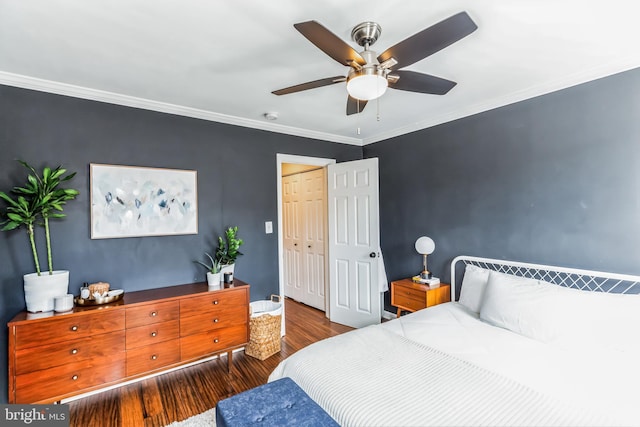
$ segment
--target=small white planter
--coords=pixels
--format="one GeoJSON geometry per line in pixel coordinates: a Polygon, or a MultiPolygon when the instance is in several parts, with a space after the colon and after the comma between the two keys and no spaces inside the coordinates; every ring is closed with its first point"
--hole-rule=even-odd
{"type": "Polygon", "coordinates": [[[221,274],[220,272],[216,273],[207,272],[206,277],[207,275],[207,278],[208,286],[210,290],[215,289],[220,289],[221,287],[221,274]]]}
{"type": "Polygon", "coordinates": [[[233,264],[221,266],[220,275],[220,283],[223,283],[224,281],[224,273],[229,272],[234,273],[235,267],[235,263],[233,264]]]}
{"type": "Polygon", "coordinates": [[[27,311],[32,312],[45,312],[54,310],[54,298],[68,294],[69,276],[69,271],[55,271],[50,275],[48,271],[43,271],[39,277],[36,273],[27,274],[23,276],[25,297],[27,311]]]}

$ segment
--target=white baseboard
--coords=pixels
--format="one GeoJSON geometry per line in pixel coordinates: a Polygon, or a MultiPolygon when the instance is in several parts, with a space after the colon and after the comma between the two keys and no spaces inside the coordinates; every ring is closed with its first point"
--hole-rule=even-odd
{"type": "Polygon", "coordinates": [[[391,320],[397,318],[397,317],[396,313],[394,313],[384,310],[382,314],[382,318],[389,320],[391,320]]]}

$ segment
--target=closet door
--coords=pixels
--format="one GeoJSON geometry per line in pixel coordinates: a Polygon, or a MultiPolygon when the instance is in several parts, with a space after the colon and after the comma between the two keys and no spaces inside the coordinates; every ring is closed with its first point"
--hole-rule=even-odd
{"type": "Polygon", "coordinates": [[[304,218],[302,222],[303,228],[303,246],[304,264],[302,269],[304,276],[302,301],[306,304],[324,311],[325,307],[325,299],[326,261],[325,257],[326,249],[326,170],[323,168],[301,174],[304,207],[303,212],[304,218]]]}
{"type": "Polygon", "coordinates": [[[321,169],[300,173],[283,177],[283,234],[285,282],[285,296],[321,310],[325,311],[326,267],[326,170],[321,169]]]}
{"type": "Polygon", "coordinates": [[[283,234],[284,257],[285,279],[285,296],[289,297],[298,301],[302,300],[302,281],[303,275],[301,270],[303,261],[302,252],[303,244],[302,239],[301,220],[303,217],[300,190],[301,184],[299,174],[287,176],[282,178],[283,193],[283,234]]]}

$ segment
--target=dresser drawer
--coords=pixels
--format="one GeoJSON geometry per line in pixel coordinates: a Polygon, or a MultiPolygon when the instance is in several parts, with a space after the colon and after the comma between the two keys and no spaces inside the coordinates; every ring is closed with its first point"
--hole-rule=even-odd
{"type": "Polygon", "coordinates": [[[90,359],[77,363],[64,365],[41,371],[33,372],[16,376],[16,403],[32,403],[48,399],[54,396],[60,396],[79,391],[92,386],[105,386],[124,377],[125,373],[125,352],[111,352],[109,357],[98,359],[90,359]]]}
{"type": "Polygon", "coordinates": [[[179,319],[179,305],[178,301],[169,301],[167,302],[163,302],[143,305],[126,309],[126,328],[132,328],[145,325],[179,319]]]}
{"type": "Polygon", "coordinates": [[[396,306],[401,307],[415,311],[426,308],[426,301],[424,293],[421,296],[421,298],[415,298],[415,295],[412,293],[396,292],[393,300],[392,305],[396,306]]]}
{"type": "Polygon", "coordinates": [[[165,367],[165,366],[180,362],[180,344],[178,339],[172,340],[133,349],[127,351],[126,364],[126,375],[131,376],[165,367]]]}
{"type": "Polygon", "coordinates": [[[83,338],[76,340],[42,346],[23,349],[16,352],[16,373],[17,375],[51,368],[57,366],[68,364],[73,364],[93,358],[108,358],[112,353],[124,351],[125,335],[124,330],[105,334],[83,338]]]}
{"type": "Polygon", "coordinates": [[[416,289],[412,287],[400,285],[395,285],[394,289],[394,293],[396,297],[402,297],[419,300],[424,300],[426,295],[427,291],[423,289],[416,289]]]}
{"type": "Polygon", "coordinates": [[[243,306],[248,306],[248,294],[247,289],[232,289],[234,290],[217,291],[213,291],[201,296],[180,300],[180,307],[181,317],[201,314],[206,312],[210,312],[230,307],[243,306]]]}
{"type": "Polygon", "coordinates": [[[39,346],[105,333],[124,329],[125,320],[123,309],[113,309],[109,308],[101,312],[87,312],[67,317],[63,316],[45,321],[37,321],[17,325],[15,329],[15,341],[16,349],[21,349],[30,347],[39,346]]]}
{"type": "Polygon", "coordinates": [[[182,337],[200,333],[215,329],[223,328],[240,324],[246,324],[248,319],[248,306],[238,306],[234,307],[229,307],[212,312],[207,312],[194,316],[180,318],[180,333],[182,337]]]}
{"type": "Polygon", "coordinates": [[[396,284],[393,288],[393,295],[397,301],[415,300],[419,302],[421,301],[425,303],[427,291],[423,289],[416,289],[412,287],[405,286],[396,284]]]}
{"type": "Polygon", "coordinates": [[[148,345],[170,340],[179,338],[179,320],[173,320],[171,321],[141,326],[129,329],[126,330],[126,349],[128,350],[134,348],[148,345]]]}
{"type": "Polygon", "coordinates": [[[248,329],[246,324],[227,328],[219,329],[199,334],[181,338],[180,345],[181,360],[184,361],[197,358],[229,348],[243,345],[248,342],[248,329]]]}

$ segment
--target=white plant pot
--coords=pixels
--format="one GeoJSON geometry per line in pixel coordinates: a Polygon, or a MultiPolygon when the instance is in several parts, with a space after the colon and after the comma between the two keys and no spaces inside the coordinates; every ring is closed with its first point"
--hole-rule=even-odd
{"type": "Polygon", "coordinates": [[[216,273],[207,272],[206,277],[207,275],[207,280],[209,289],[220,289],[221,285],[221,281],[220,279],[221,275],[220,272],[216,273]]]}
{"type": "Polygon", "coordinates": [[[25,297],[27,311],[32,312],[45,312],[54,310],[54,298],[68,294],[69,276],[69,271],[61,270],[63,271],[55,271],[50,275],[48,271],[43,271],[39,277],[36,273],[27,274],[23,276],[25,297]]]}
{"type": "Polygon", "coordinates": [[[220,283],[223,283],[224,281],[224,274],[225,272],[229,272],[234,273],[235,265],[235,263],[233,264],[221,266],[220,275],[220,283]]]}

